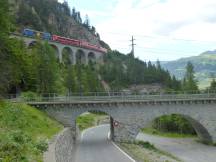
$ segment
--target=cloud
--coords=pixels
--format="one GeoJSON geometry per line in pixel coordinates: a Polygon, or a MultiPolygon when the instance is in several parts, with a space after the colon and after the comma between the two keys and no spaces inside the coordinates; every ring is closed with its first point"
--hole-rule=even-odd
{"type": "Polygon", "coordinates": [[[89,15],[91,24],[95,26],[101,37],[105,41],[114,49],[118,49],[122,52],[127,53],[131,51],[130,42],[131,36],[134,35],[136,39],[136,56],[144,60],[154,60],[158,59],[163,60],[171,60],[184,56],[197,55],[206,50],[214,49],[216,45],[215,39],[216,37],[216,0],[112,0],[108,1],[98,0],[93,0],[89,2],[83,0],[79,0],[79,2],[74,1],[72,5],[78,6],[79,10],[81,9],[82,16],[89,15]],[[176,38],[183,39],[199,40],[202,42],[177,40],[176,38]],[[201,41],[215,41],[209,43],[201,41]],[[159,50],[157,49],[163,49],[163,52],[159,50]],[[187,52],[180,52],[182,51],[189,51],[187,52]]]}
{"type": "MultiPolygon", "coordinates": [[[[128,45],[131,35],[135,35],[137,44],[142,47],[161,48],[168,48],[171,43],[168,39],[176,38],[198,40],[213,41],[216,37],[216,23],[215,25],[216,19],[216,0],[210,0],[201,1],[193,0],[136,0],[138,1],[130,0],[118,0],[106,19],[99,22],[96,26],[103,39],[109,43],[112,48],[116,48],[121,50],[124,52],[129,52],[130,49],[128,45]],[[144,36],[149,35],[160,39],[151,39],[144,36]],[[120,40],[126,40],[124,41],[118,41],[120,40]]],[[[174,59],[182,56],[178,54],[166,56],[166,59],[164,55],[155,53],[155,55],[151,55],[149,58],[154,60],[158,58],[162,60],[170,59],[174,59]]],[[[172,44],[176,44],[176,49],[172,49],[178,51],[183,48],[190,50],[192,49],[185,47],[185,43],[178,43],[172,42],[172,44]]],[[[203,52],[200,50],[209,50],[204,48],[213,48],[212,44],[208,46],[203,46],[203,48],[200,45],[195,47],[197,48],[197,51],[203,52]]],[[[147,57],[143,55],[143,50],[137,48],[137,55],[141,58],[147,57]]],[[[189,51],[188,53],[195,54],[200,54],[198,53],[193,53],[189,51]]],[[[195,46],[195,45],[191,43],[191,48],[195,46]]]]}

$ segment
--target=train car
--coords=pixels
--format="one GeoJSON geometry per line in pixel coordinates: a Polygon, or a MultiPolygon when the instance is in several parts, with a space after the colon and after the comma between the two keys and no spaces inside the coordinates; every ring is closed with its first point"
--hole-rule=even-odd
{"type": "Polygon", "coordinates": [[[89,49],[98,50],[98,47],[95,45],[93,45],[88,42],[84,41],[80,41],[81,47],[83,47],[89,49]]]}
{"type": "Polygon", "coordinates": [[[82,41],[78,40],[69,38],[63,37],[56,35],[51,35],[50,33],[46,32],[42,32],[30,29],[27,29],[27,28],[23,30],[22,35],[27,37],[36,38],[49,41],[51,40],[57,42],[61,43],[62,44],[68,45],[81,47],[94,50],[105,53],[107,52],[107,50],[99,46],[94,45],[89,43],[90,42],[82,41]]]}
{"type": "Polygon", "coordinates": [[[24,29],[22,33],[24,37],[25,36],[28,37],[37,38],[45,40],[49,40],[47,41],[51,40],[51,34],[47,32],[42,32],[30,29],[24,29]]]}
{"type": "Polygon", "coordinates": [[[106,49],[96,45],[91,44],[88,42],[84,41],[80,41],[81,47],[82,47],[94,50],[105,53],[107,53],[107,50],[106,49]]]}
{"type": "Polygon", "coordinates": [[[76,46],[80,46],[80,41],[78,40],[67,38],[56,35],[52,35],[52,40],[58,42],[62,44],[76,46]]]}
{"type": "Polygon", "coordinates": [[[30,37],[35,37],[36,33],[36,32],[30,29],[24,29],[22,33],[24,37],[25,36],[30,37]]]}
{"type": "Polygon", "coordinates": [[[107,49],[100,47],[100,51],[104,53],[107,53],[107,49]]]}
{"type": "Polygon", "coordinates": [[[46,32],[44,32],[42,38],[42,39],[47,40],[52,40],[52,37],[50,33],[46,32]]]}
{"type": "Polygon", "coordinates": [[[89,43],[85,41],[80,40],[82,41],[80,41],[80,46],[86,48],[90,48],[89,45],[89,43]]]}

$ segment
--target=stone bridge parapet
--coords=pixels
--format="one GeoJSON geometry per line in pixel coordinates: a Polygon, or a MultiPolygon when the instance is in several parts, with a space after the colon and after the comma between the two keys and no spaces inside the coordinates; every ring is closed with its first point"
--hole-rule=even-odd
{"type": "Polygon", "coordinates": [[[156,118],[165,115],[176,114],[180,114],[190,122],[194,128],[198,135],[201,140],[205,142],[211,142],[216,143],[216,95],[203,94],[201,95],[191,95],[183,97],[176,96],[171,98],[163,96],[120,96],[94,97],[96,96],[78,97],[74,98],[74,97],[57,98],[57,99],[50,98],[45,101],[28,101],[27,104],[34,106],[41,110],[46,112],[52,117],[63,124],[67,127],[70,127],[75,130],[76,128],[76,118],[83,113],[91,111],[96,111],[103,112],[109,115],[116,124],[111,123],[112,128],[113,132],[112,136],[114,140],[119,141],[126,141],[135,139],[140,130],[145,127],[156,118]]]}

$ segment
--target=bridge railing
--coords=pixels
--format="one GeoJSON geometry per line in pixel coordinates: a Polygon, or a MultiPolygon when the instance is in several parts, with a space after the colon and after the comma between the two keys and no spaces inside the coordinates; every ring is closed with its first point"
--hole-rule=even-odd
{"type": "Polygon", "coordinates": [[[16,102],[71,102],[100,101],[132,101],[130,100],[136,101],[134,100],[141,101],[147,101],[168,100],[183,100],[181,99],[187,100],[208,99],[216,99],[216,92],[201,92],[199,91],[195,92],[191,93],[187,92],[181,93],[177,92],[163,93],[150,93],[152,94],[146,93],[132,93],[132,94],[121,92],[111,92],[107,93],[103,92],[92,92],[80,95],[80,93],[74,94],[76,93],[64,95],[58,95],[54,93],[44,94],[39,95],[37,96],[29,97],[12,95],[8,96],[8,100],[16,102]]]}

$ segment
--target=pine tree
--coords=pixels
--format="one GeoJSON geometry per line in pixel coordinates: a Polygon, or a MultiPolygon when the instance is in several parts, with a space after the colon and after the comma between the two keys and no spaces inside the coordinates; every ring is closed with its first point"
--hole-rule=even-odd
{"type": "Polygon", "coordinates": [[[67,88],[69,93],[73,93],[77,92],[78,89],[77,82],[76,74],[74,66],[73,67],[72,65],[68,67],[67,71],[67,75],[65,80],[66,84],[66,88],[67,88]]]}
{"type": "Polygon", "coordinates": [[[216,81],[214,77],[211,82],[210,87],[209,86],[210,91],[215,91],[216,89],[216,81]]]}
{"type": "Polygon", "coordinates": [[[72,16],[75,20],[77,16],[77,15],[75,7],[73,7],[72,12],[72,16]]]}
{"type": "Polygon", "coordinates": [[[198,90],[197,81],[195,79],[194,72],[195,74],[193,64],[190,62],[188,62],[186,67],[186,71],[183,84],[183,89],[186,91],[196,91],[198,90]]]}
{"type": "Polygon", "coordinates": [[[81,79],[81,91],[83,95],[87,95],[88,93],[89,91],[90,93],[90,89],[88,81],[88,76],[86,71],[84,67],[82,67],[83,69],[80,77],[81,79]]]}
{"type": "Polygon", "coordinates": [[[12,43],[10,47],[9,44],[9,33],[12,25],[11,24],[11,18],[9,12],[9,7],[8,0],[1,0],[0,3],[0,75],[0,94],[3,93],[4,93],[8,90],[10,85],[13,80],[12,72],[13,72],[12,64],[11,60],[13,55],[12,51],[11,53],[12,43]]]}
{"type": "Polygon", "coordinates": [[[67,1],[64,0],[63,4],[62,4],[64,11],[67,16],[70,16],[71,15],[70,10],[70,8],[67,1]]]}
{"type": "Polygon", "coordinates": [[[90,28],[90,21],[88,15],[85,16],[84,26],[88,28],[89,30],[90,28]]]}
{"type": "Polygon", "coordinates": [[[76,18],[77,22],[81,24],[82,22],[81,16],[80,12],[77,12],[77,17],[76,18]]]}
{"type": "Polygon", "coordinates": [[[46,42],[45,44],[38,43],[34,49],[33,52],[34,55],[39,56],[34,58],[38,59],[36,61],[37,70],[38,70],[37,78],[38,92],[43,93],[52,93],[56,92],[56,82],[58,79],[58,73],[59,73],[58,69],[58,65],[56,61],[56,58],[55,53],[50,45],[46,42]]]}

